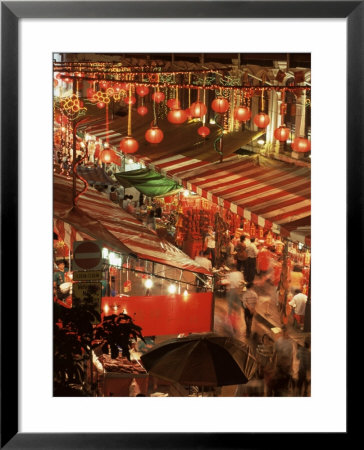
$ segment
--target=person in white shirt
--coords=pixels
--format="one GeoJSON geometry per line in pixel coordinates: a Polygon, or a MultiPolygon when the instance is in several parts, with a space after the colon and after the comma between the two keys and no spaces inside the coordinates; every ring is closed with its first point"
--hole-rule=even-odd
{"type": "Polygon", "coordinates": [[[249,282],[253,282],[257,271],[256,268],[256,261],[258,253],[258,250],[255,244],[255,238],[251,238],[250,241],[249,245],[246,246],[246,249],[247,259],[245,263],[246,271],[246,280],[249,284],[249,282]]]}
{"type": "Polygon", "coordinates": [[[298,289],[295,290],[295,295],[294,295],[289,303],[292,307],[294,311],[294,315],[295,323],[299,326],[301,331],[303,331],[304,319],[305,311],[307,300],[307,295],[304,294],[298,289]]]}
{"type": "Polygon", "coordinates": [[[212,227],[210,225],[208,228],[207,236],[206,234],[204,242],[205,246],[205,249],[208,250],[208,251],[211,256],[211,258],[212,266],[215,267],[215,249],[216,245],[215,238],[215,234],[212,227]]]}

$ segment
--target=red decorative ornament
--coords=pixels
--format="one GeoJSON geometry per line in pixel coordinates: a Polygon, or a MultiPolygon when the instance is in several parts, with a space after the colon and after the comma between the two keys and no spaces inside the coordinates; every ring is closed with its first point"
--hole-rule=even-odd
{"type": "Polygon", "coordinates": [[[113,86],[114,91],[116,92],[120,92],[121,88],[121,83],[115,83],[113,86]]]}
{"type": "Polygon", "coordinates": [[[199,135],[203,137],[204,138],[210,134],[210,130],[209,128],[205,126],[201,126],[197,131],[199,135]]]}
{"type": "Polygon", "coordinates": [[[260,128],[265,128],[269,125],[270,121],[270,120],[269,116],[265,113],[262,112],[256,115],[255,114],[254,121],[255,125],[260,128]]]}
{"type": "Polygon", "coordinates": [[[107,164],[111,163],[114,155],[114,153],[113,151],[109,149],[106,149],[102,151],[100,155],[101,161],[107,164]]]}
{"type": "Polygon", "coordinates": [[[133,96],[129,97],[125,97],[124,99],[124,102],[128,105],[130,104],[134,105],[136,102],[136,98],[133,96]]]}
{"type": "Polygon", "coordinates": [[[136,92],[140,97],[144,97],[144,96],[148,95],[149,91],[149,88],[146,86],[137,86],[136,91],[136,92]]]}
{"type": "Polygon", "coordinates": [[[153,126],[147,130],[145,134],[145,139],[150,143],[154,144],[158,144],[163,140],[164,136],[164,135],[162,131],[159,127],[155,126],[153,126]]]}
{"type": "Polygon", "coordinates": [[[169,111],[167,115],[167,120],[171,123],[176,124],[180,124],[184,123],[187,119],[187,115],[185,111],[181,109],[174,109],[170,111],[169,111]]]}
{"type": "Polygon", "coordinates": [[[139,106],[137,109],[137,113],[142,116],[146,115],[148,112],[148,108],[145,106],[139,106]]]}
{"type": "Polygon", "coordinates": [[[180,101],[178,99],[172,98],[168,100],[167,101],[167,107],[169,107],[171,109],[180,109],[180,101]]]}
{"type": "Polygon", "coordinates": [[[92,88],[88,88],[86,92],[86,93],[88,99],[92,99],[92,98],[96,93],[96,91],[92,88]]]}
{"type": "Polygon", "coordinates": [[[161,103],[165,98],[165,94],[162,92],[158,91],[152,94],[152,99],[157,103],[161,103]]]}
{"type": "Polygon", "coordinates": [[[245,122],[249,120],[250,120],[252,113],[249,107],[245,106],[238,106],[234,111],[234,119],[240,122],[245,122]]]}
{"type": "Polygon", "coordinates": [[[58,86],[58,80],[56,79],[54,79],[54,87],[58,86]]]}
{"type": "Polygon", "coordinates": [[[105,80],[101,81],[100,81],[99,85],[101,89],[107,89],[109,86],[109,82],[105,81],[105,80]]]}
{"type": "Polygon", "coordinates": [[[122,152],[126,154],[130,153],[134,153],[138,150],[139,146],[138,142],[132,137],[128,137],[130,136],[123,138],[120,143],[120,148],[122,152]]]}
{"type": "Polygon", "coordinates": [[[302,153],[307,152],[311,150],[311,141],[308,139],[299,137],[294,139],[292,144],[291,145],[292,149],[296,152],[298,152],[302,153]]]}
{"type": "Polygon", "coordinates": [[[104,108],[105,107],[105,103],[103,102],[98,102],[96,106],[100,109],[104,108]]]}
{"type": "Polygon", "coordinates": [[[221,114],[225,113],[229,108],[229,102],[223,97],[219,97],[213,100],[211,106],[214,111],[221,114]]]}
{"type": "Polygon", "coordinates": [[[202,117],[206,114],[207,110],[207,109],[206,105],[202,102],[197,102],[199,101],[192,103],[190,107],[190,112],[193,118],[194,117],[202,117]]]}
{"type": "Polygon", "coordinates": [[[274,136],[278,141],[282,142],[286,141],[289,137],[290,133],[290,130],[284,126],[280,126],[280,127],[274,130],[274,136]]]}

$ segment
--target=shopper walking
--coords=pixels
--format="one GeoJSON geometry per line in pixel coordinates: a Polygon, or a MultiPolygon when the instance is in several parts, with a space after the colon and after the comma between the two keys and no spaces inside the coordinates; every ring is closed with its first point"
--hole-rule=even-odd
{"type": "Polygon", "coordinates": [[[274,372],[269,387],[270,395],[280,397],[292,396],[293,394],[295,380],[297,380],[298,370],[297,358],[296,355],[297,351],[295,342],[289,337],[286,325],[282,325],[282,336],[275,342],[274,347],[273,361],[274,363],[274,372]]]}
{"type": "Polygon", "coordinates": [[[240,295],[241,289],[244,283],[244,278],[242,272],[238,271],[235,266],[227,275],[228,287],[227,299],[228,303],[228,317],[232,327],[234,333],[236,333],[238,329],[238,323],[240,322],[241,310],[241,304],[240,295]]]}
{"type": "Polygon", "coordinates": [[[248,257],[246,249],[247,247],[245,240],[246,240],[246,236],[241,234],[240,239],[235,249],[236,253],[237,266],[237,270],[241,271],[241,269],[244,273],[245,279],[246,277],[246,261],[248,257]]]}
{"type": "Polygon", "coordinates": [[[307,295],[303,294],[300,289],[296,289],[294,293],[295,294],[290,301],[289,304],[293,309],[294,325],[302,331],[303,331],[305,310],[307,301],[307,295]]]}
{"type": "Polygon", "coordinates": [[[246,262],[246,277],[245,277],[247,282],[253,282],[256,274],[256,269],[258,250],[255,244],[255,238],[251,238],[250,243],[246,248],[247,257],[246,262]]]}
{"type": "Polygon", "coordinates": [[[205,248],[209,253],[211,258],[212,266],[213,267],[215,267],[216,260],[215,251],[216,243],[215,238],[215,234],[211,225],[210,227],[209,225],[207,233],[204,240],[205,248]]]}
{"type": "Polygon", "coordinates": [[[243,293],[242,298],[242,305],[244,309],[244,315],[246,326],[246,337],[250,337],[251,333],[252,323],[258,300],[258,296],[253,287],[253,283],[247,283],[246,289],[243,293]]]}

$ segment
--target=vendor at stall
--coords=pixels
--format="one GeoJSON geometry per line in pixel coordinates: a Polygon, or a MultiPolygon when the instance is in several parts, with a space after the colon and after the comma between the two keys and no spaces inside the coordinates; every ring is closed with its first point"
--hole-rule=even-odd
{"type": "Polygon", "coordinates": [[[211,259],[212,267],[215,267],[216,259],[215,251],[216,243],[215,238],[215,234],[212,226],[209,226],[204,241],[204,245],[205,249],[208,253],[209,254],[211,259]]]}

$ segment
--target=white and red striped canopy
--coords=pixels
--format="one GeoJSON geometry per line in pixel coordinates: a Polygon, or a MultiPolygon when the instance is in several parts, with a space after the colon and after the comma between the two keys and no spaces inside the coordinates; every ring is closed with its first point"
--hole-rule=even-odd
{"type": "MultiPolygon", "coordinates": [[[[266,167],[260,165],[258,157],[250,157],[233,154],[225,157],[221,164],[217,157],[208,158],[199,156],[199,147],[174,151],[172,146],[159,151],[151,151],[141,146],[138,152],[132,155],[135,160],[141,161],[149,167],[177,181],[186,188],[219,205],[225,207],[256,224],[297,242],[310,246],[311,222],[311,185],[310,168],[281,164],[276,166],[266,167]]],[[[106,129],[104,121],[100,120],[91,124],[85,125],[87,132],[101,140],[105,139],[106,129]]],[[[110,129],[108,133],[110,145],[118,148],[122,135],[117,131],[110,129]]]]}
{"type": "MultiPolygon", "coordinates": [[[[153,231],[144,226],[141,222],[125,211],[121,207],[109,200],[107,196],[90,187],[79,199],[76,207],[72,208],[72,181],[61,175],[54,173],[54,192],[53,211],[55,219],[60,219],[72,225],[81,232],[104,241],[116,250],[125,251],[129,254],[133,254],[142,259],[151,261],[189,271],[212,275],[179,249],[166,240],[162,239],[153,231]]],[[[83,183],[77,179],[77,193],[81,192],[84,187],[83,183]]]]}

